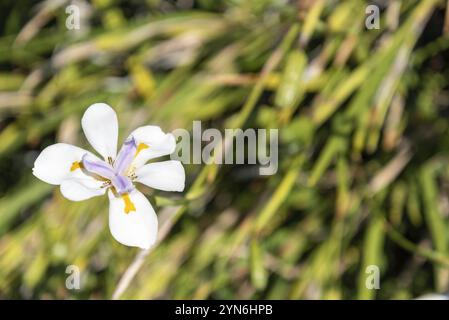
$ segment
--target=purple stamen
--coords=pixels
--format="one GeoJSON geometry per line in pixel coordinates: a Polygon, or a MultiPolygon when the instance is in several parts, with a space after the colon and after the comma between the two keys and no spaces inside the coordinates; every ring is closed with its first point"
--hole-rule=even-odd
{"type": "Polygon", "coordinates": [[[125,141],[114,163],[114,168],[116,173],[119,174],[125,174],[132,162],[136,153],[137,147],[135,140],[132,136],[131,138],[125,141]]]}
{"type": "Polygon", "coordinates": [[[134,188],[134,186],[131,180],[131,179],[126,176],[120,175],[116,175],[111,181],[112,185],[114,186],[116,190],[119,194],[130,193],[134,188]]]}
{"type": "Polygon", "coordinates": [[[115,173],[113,167],[107,163],[103,161],[99,160],[97,160],[87,154],[85,154],[82,159],[82,162],[85,169],[91,173],[96,174],[100,176],[109,180],[111,180],[115,175],[115,173]]]}

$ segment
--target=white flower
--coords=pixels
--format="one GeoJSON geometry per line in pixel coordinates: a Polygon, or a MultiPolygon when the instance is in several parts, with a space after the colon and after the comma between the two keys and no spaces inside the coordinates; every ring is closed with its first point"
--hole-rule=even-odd
{"type": "Polygon", "coordinates": [[[117,156],[118,123],[115,111],[105,103],[98,103],[90,106],[85,112],[81,121],[82,127],[87,139],[97,152],[103,157],[104,161],[90,152],[70,144],[60,143],[49,146],[43,150],[34,163],[33,173],[36,177],[49,184],[60,185],[60,190],[63,196],[70,200],[79,201],[102,195],[107,191],[110,203],[109,208],[109,225],[111,233],[116,240],[125,245],[147,249],[156,242],[158,225],[157,217],[150,203],[144,195],[136,189],[134,183],[137,182],[153,188],[168,191],[183,191],[185,182],[185,173],[181,162],[172,160],[146,164],[147,160],[170,154],[175,150],[176,143],[173,134],[165,134],[158,126],[143,126],[134,130],[126,140],[117,156]]]}

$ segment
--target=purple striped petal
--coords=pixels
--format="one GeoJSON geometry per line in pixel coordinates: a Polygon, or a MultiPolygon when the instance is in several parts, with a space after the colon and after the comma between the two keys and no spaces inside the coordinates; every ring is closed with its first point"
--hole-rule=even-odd
{"type": "Polygon", "coordinates": [[[85,169],[89,172],[100,176],[106,179],[111,180],[115,177],[115,174],[113,169],[110,165],[103,161],[99,160],[97,160],[93,158],[87,154],[85,154],[82,158],[82,163],[85,169]]]}
{"type": "Polygon", "coordinates": [[[119,194],[129,193],[134,190],[134,186],[131,180],[131,179],[126,176],[120,175],[115,175],[113,179],[111,179],[111,182],[114,187],[119,194]]]}
{"type": "Polygon", "coordinates": [[[131,163],[135,156],[137,148],[137,146],[134,138],[131,135],[131,138],[126,140],[123,145],[114,163],[114,168],[116,173],[120,175],[126,174],[126,172],[131,164],[131,163]]]}

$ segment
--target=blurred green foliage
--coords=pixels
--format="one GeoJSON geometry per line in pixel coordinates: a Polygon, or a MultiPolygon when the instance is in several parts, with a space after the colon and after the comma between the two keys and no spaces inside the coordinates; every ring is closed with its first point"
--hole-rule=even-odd
{"type": "Polygon", "coordinates": [[[139,251],[120,245],[110,235],[107,224],[108,206],[105,197],[77,203],[63,199],[58,189],[40,182],[30,174],[33,162],[39,151],[57,140],[88,147],[80,128],[80,118],[86,107],[95,102],[107,102],[119,113],[121,140],[135,127],[145,124],[159,124],[166,132],[178,128],[191,129],[193,119],[213,128],[279,128],[279,171],[273,176],[259,176],[253,165],[187,165],[187,189],[181,196],[145,190],[158,212],[163,240],[143,261],[143,265],[125,289],[121,298],[248,299],[338,299],[411,298],[430,292],[446,292],[449,287],[449,121],[448,60],[449,35],[443,33],[446,1],[428,0],[376,1],[381,10],[379,30],[365,28],[365,8],[371,1],[250,0],[148,1],[97,0],[72,2],[81,9],[81,29],[67,30],[65,9],[71,2],[49,0],[39,3],[19,0],[1,2],[0,22],[0,298],[77,298],[110,299],[125,271],[139,251]],[[81,270],[81,290],[68,290],[65,285],[67,265],[77,265],[81,270]],[[375,264],[381,269],[381,290],[366,289],[366,267],[375,264]]]}

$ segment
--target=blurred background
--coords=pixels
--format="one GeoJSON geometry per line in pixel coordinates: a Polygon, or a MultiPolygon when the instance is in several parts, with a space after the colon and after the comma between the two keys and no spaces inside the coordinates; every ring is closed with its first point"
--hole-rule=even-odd
{"type": "Polygon", "coordinates": [[[384,1],[338,0],[145,0],[42,1],[2,0],[0,10],[0,299],[107,299],[112,298],[135,299],[410,299],[429,293],[446,293],[449,286],[449,100],[448,71],[449,24],[446,1],[428,0],[384,1]],[[155,208],[160,222],[160,244],[147,254],[118,244],[108,230],[108,203],[105,196],[77,203],[64,199],[58,188],[39,181],[30,173],[35,159],[43,148],[58,141],[89,148],[79,124],[84,110],[94,102],[107,102],[118,112],[121,142],[137,125],[156,124],[168,132],[179,127],[191,130],[193,120],[201,120],[204,128],[279,128],[279,171],[273,176],[260,176],[254,165],[186,165],[186,192],[179,194],[144,190],[155,208]],[[79,267],[81,279],[79,291],[65,287],[70,264],[79,267]],[[380,290],[369,290],[366,285],[370,264],[380,267],[380,290]],[[374,3],[380,10],[378,27],[366,8],[374,3]]]}

